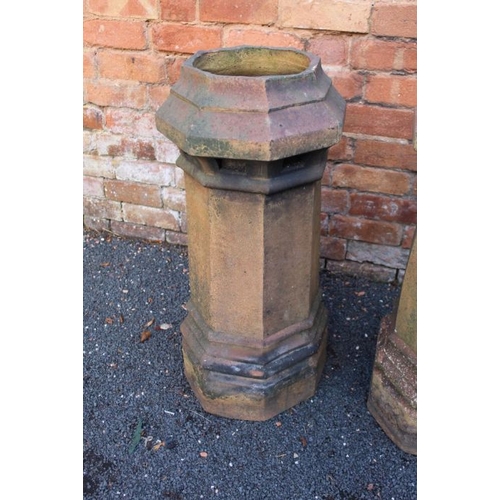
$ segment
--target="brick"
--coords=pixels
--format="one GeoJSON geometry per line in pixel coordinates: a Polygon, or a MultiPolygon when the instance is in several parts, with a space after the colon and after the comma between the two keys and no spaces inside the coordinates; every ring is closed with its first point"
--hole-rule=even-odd
{"type": "Polygon", "coordinates": [[[354,162],[358,164],[391,168],[396,168],[416,171],[417,167],[417,154],[412,144],[404,144],[370,140],[357,139],[355,145],[354,162]]]}
{"type": "Polygon", "coordinates": [[[413,139],[414,110],[404,109],[393,109],[370,105],[348,103],[347,106],[344,128],[344,133],[366,134],[366,135],[408,139],[413,139]]]}
{"type": "Polygon", "coordinates": [[[102,112],[99,108],[87,107],[83,107],[83,129],[94,129],[98,130],[103,128],[103,116],[102,112]]]}
{"type": "Polygon", "coordinates": [[[348,101],[353,99],[360,98],[362,95],[365,78],[363,74],[343,68],[333,68],[327,66],[323,68],[325,72],[331,79],[334,86],[341,96],[348,101]]]}
{"type": "Polygon", "coordinates": [[[108,157],[93,156],[87,155],[83,155],[83,174],[87,176],[98,177],[103,177],[111,179],[114,179],[116,175],[116,162],[112,159],[108,157]]]}
{"type": "Polygon", "coordinates": [[[341,36],[319,36],[309,40],[307,47],[308,51],[313,53],[320,57],[322,65],[346,65],[348,51],[346,39],[341,36]]]}
{"type": "Polygon", "coordinates": [[[387,71],[397,70],[411,72],[416,71],[417,67],[417,46],[415,42],[404,42],[388,41],[377,39],[359,38],[352,41],[350,56],[350,60],[351,66],[355,69],[387,71]]]}
{"type": "Polygon", "coordinates": [[[332,184],[335,187],[350,188],[364,191],[397,195],[402,195],[407,194],[411,186],[411,179],[409,175],[403,172],[380,169],[349,164],[338,164],[333,171],[332,184]]]}
{"type": "Polygon", "coordinates": [[[152,207],[161,207],[162,203],[160,189],[158,186],[118,180],[104,180],[104,190],[106,198],[111,200],[130,203],[152,207]]]}
{"type": "Polygon", "coordinates": [[[155,149],[156,157],[158,161],[171,164],[175,164],[180,154],[178,147],[168,139],[165,137],[161,138],[155,139],[155,149]]]}
{"type": "Polygon", "coordinates": [[[159,132],[157,132],[154,113],[146,113],[134,110],[126,109],[118,109],[108,108],[106,111],[106,125],[108,130],[117,134],[127,134],[134,137],[146,137],[150,139],[156,136],[160,136],[159,132]]]}
{"type": "Polygon", "coordinates": [[[95,78],[97,73],[95,65],[94,56],[95,55],[93,50],[83,50],[83,78],[95,78]]]}
{"type": "Polygon", "coordinates": [[[376,265],[369,263],[360,263],[352,261],[339,261],[329,260],[327,263],[327,270],[335,274],[349,275],[358,277],[359,276],[364,277],[371,281],[389,283],[395,282],[397,271],[386,267],[376,265]]]}
{"type": "Polygon", "coordinates": [[[163,203],[166,208],[180,212],[186,212],[186,196],[185,191],[177,188],[171,187],[163,187],[162,190],[162,195],[163,203]]]}
{"type": "Polygon", "coordinates": [[[224,33],[224,46],[228,47],[232,46],[247,45],[258,45],[278,47],[291,47],[299,49],[304,49],[304,43],[301,38],[291,33],[266,29],[255,29],[235,27],[226,27],[224,33]]]}
{"type": "Polygon", "coordinates": [[[97,177],[83,176],[83,192],[84,196],[97,197],[104,198],[103,178],[97,177]]]}
{"type": "Polygon", "coordinates": [[[342,136],[340,141],[335,145],[329,148],[328,153],[328,160],[345,161],[349,161],[353,159],[354,155],[354,140],[346,137],[342,136]]]}
{"type": "Polygon", "coordinates": [[[171,165],[155,162],[129,161],[121,161],[119,165],[116,168],[116,179],[119,180],[150,184],[158,186],[171,186],[175,184],[175,167],[171,165]]]}
{"type": "Polygon", "coordinates": [[[371,34],[379,36],[388,36],[412,38],[417,38],[417,8],[416,3],[401,4],[387,3],[375,3],[372,14],[371,27],[371,34]]]}
{"type": "Polygon", "coordinates": [[[187,246],[188,244],[188,238],[186,234],[172,231],[165,231],[165,237],[167,242],[173,245],[178,245],[187,246]]]}
{"type": "Polygon", "coordinates": [[[155,242],[161,242],[165,241],[165,230],[160,228],[134,224],[132,223],[116,221],[111,221],[110,229],[115,234],[131,238],[135,238],[147,240],[155,242]]]}
{"type": "Polygon", "coordinates": [[[280,4],[278,25],[282,26],[311,29],[320,29],[344,32],[368,33],[369,29],[369,20],[371,8],[371,0],[359,0],[355,2],[339,0],[338,1],[326,0],[281,0],[280,4]]]}
{"type": "Polygon", "coordinates": [[[194,21],[196,17],[196,0],[160,0],[160,7],[161,19],[173,21],[194,21]]]}
{"type": "Polygon", "coordinates": [[[320,257],[328,259],[338,260],[342,260],[345,258],[347,245],[345,240],[337,238],[327,237],[322,236],[320,239],[320,257]]]}
{"type": "Polygon", "coordinates": [[[178,188],[185,189],[185,176],[184,172],[181,168],[177,167],[175,168],[176,182],[175,184],[178,188]]]}
{"type": "Polygon", "coordinates": [[[109,231],[110,225],[110,221],[106,219],[101,219],[88,216],[84,216],[84,228],[101,233],[102,232],[109,231]]]}
{"type": "Polygon", "coordinates": [[[90,217],[101,219],[109,219],[120,220],[122,219],[121,210],[121,203],[116,201],[93,197],[88,197],[84,196],[83,214],[90,217]]]}
{"type": "Polygon", "coordinates": [[[365,91],[365,99],[367,102],[402,106],[409,107],[415,107],[417,103],[417,81],[415,77],[410,77],[393,75],[377,74],[377,75],[367,75],[365,91]]]}
{"type": "Polygon", "coordinates": [[[163,104],[168,97],[170,93],[170,85],[152,85],[148,87],[148,99],[149,107],[156,110],[163,104]]]}
{"type": "Polygon", "coordinates": [[[369,218],[393,222],[397,222],[407,224],[416,224],[417,220],[417,205],[416,201],[411,199],[393,198],[373,194],[359,193],[350,193],[350,204],[349,215],[362,216],[369,218]]]}
{"type": "Polygon", "coordinates": [[[102,50],[97,57],[98,69],[100,77],[110,79],[116,79],[131,80],[149,83],[157,83],[166,80],[166,70],[164,58],[148,53],[139,53],[121,52],[109,50],[102,50]]]}
{"type": "Polygon", "coordinates": [[[331,186],[332,178],[332,171],[333,167],[331,162],[327,162],[322,176],[321,183],[322,186],[331,186]]]}
{"type": "Polygon", "coordinates": [[[181,70],[182,64],[186,61],[187,57],[178,56],[173,58],[169,58],[167,62],[167,72],[168,82],[172,85],[176,83],[179,78],[181,70]]]}
{"type": "Polygon", "coordinates": [[[97,81],[99,82],[85,82],[85,90],[87,102],[102,106],[124,107],[138,109],[142,109],[148,104],[148,96],[146,84],[129,84],[97,81]]]}
{"type": "Polygon", "coordinates": [[[107,132],[102,132],[95,136],[95,150],[94,154],[96,154],[102,157],[111,156],[122,156],[122,145],[123,137],[119,135],[115,135],[107,132]]]}
{"type": "Polygon", "coordinates": [[[152,28],[152,39],[155,46],[158,50],[171,51],[175,52],[192,54],[199,50],[206,50],[220,47],[222,42],[222,28],[214,26],[199,26],[175,24],[155,24],[152,28]]]}
{"type": "Polygon", "coordinates": [[[350,240],[357,240],[384,245],[398,246],[401,242],[402,234],[402,227],[398,224],[380,221],[371,220],[348,216],[338,215],[334,215],[331,219],[331,235],[340,238],[344,238],[350,240]]]}
{"type": "Polygon", "coordinates": [[[126,136],[121,138],[120,144],[109,149],[109,154],[113,156],[122,156],[128,159],[147,160],[156,160],[154,144],[152,140],[148,138],[140,139],[142,138],[128,137],[126,136]]]}
{"type": "Polygon", "coordinates": [[[145,33],[145,23],[136,21],[125,21],[101,19],[93,19],[84,21],[83,28],[83,35],[84,43],[91,46],[97,46],[124,49],[135,49],[140,50],[146,48],[147,44],[145,33]]]}
{"type": "Polygon", "coordinates": [[[237,0],[230,2],[226,0],[199,0],[200,20],[205,21],[234,23],[251,24],[271,24],[276,21],[278,13],[278,0],[237,0]]]}
{"type": "Polygon", "coordinates": [[[147,88],[145,84],[130,84],[123,82],[105,82],[99,80],[95,82],[85,82],[85,88],[88,102],[100,106],[111,106],[119,108],[128,108],[141,109],[145,108],[148,101],[147,96],[147,88]]]}
{"type": "Polygon", "coordinates": [[[167,209],[150,207],[124,203],[123,206],[124,221],[143,225],[161,228],[174,231],[179,231],[179,217],[177,212],[167,209]]]}
{"type": "Polygon", "coordinates": [[[347,260],[351,260],[359,262],[367,262],[397,269],[405,269],[406,267],[409,255],[409,251],[399,247],[388,246],[371,244],[357,241],[350,241],[348,245],[346,256],[347,260]]]}
{"type": "Polygon", "coordinates": [[[407,249],[411,249],[416,231],[416,226],[409,226],[404,229],[402,241],[401,247],[407,249]]]}
{"type": "Polygon", "coordinates": [[[95,131],[91,130],[83,130],[83,154],[95,154],[96,148],[96,135],[95,131]]]}
{"type": "Polygon", "coordinates": [[[320,235],[323,236],[328,236],[329,234],[329,214],[322,212],[321,211],[320,216],[320,235]]]}
{"type": "Polygon", "coordinates": [[[328,187],[322,187],[321,192],[321,211],[329,213],[346,213],[348,209],[348,201],[349,197],[346,190],[333,189],[328,187]]]}
{"type": "Polygon", "coordinates": [[[157,0],[87,0],[87,6],[88,12],[104,16],[130,18],[156,19],[158,17],[157,6],[157,0]]]}

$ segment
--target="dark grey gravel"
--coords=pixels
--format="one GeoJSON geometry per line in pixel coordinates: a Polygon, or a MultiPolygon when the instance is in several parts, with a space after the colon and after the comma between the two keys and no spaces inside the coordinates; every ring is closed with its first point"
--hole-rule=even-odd
{"type": "Polygon", "coordinates": [[[417,498],[417,459],[397,448],[381,429],[366,408],[366,403],[378,329],[381,318],[392,310],[399,288],[393,285],[322,272],[321,280],[325,303],[329,310],[329,346],[324,374],[314,397],[266,422],[248,422],[227,419],[204,413],[183,375],[180,324],[187,313],[183,307],[189,297],[189,275],[186,248],[104,236],[86,232],[84,236],[83,429],[83,497],[90,499],[111,499],[116,498],[189,500],[213,498],[236,500],[352,500],[359,499],[412,500],[417,498]],[[142,343],[141,334],[147,330],[152,334],[142,343]]]}

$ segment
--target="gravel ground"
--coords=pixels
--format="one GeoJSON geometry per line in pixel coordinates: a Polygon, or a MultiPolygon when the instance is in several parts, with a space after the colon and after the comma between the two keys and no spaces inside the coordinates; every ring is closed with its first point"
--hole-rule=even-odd
{"type": "Polygon", "coordinates": [[[204,413],[183,375],[180,324],[187,313],[183,306],[189,298],[189,275],[186,248],[84,233],[83,436],[83,498],[94,499],[129,498],[139,500],[169,499],[188,500],[213,498],[236,500],[349,500],[362,499],[411,500],[417,498],[417,458],[400,451],[383,432],[366,408],[366,402],[380,318],[391,311],[400,289],[396,286],[322,272],[321,279],[324,301],[329,311],[329,345],[324,374],[314,397],[266,422],[249,422],[226,419],[204,413]],[[146,330],[151,333],[149,339],[140,338],[146,330]]]}

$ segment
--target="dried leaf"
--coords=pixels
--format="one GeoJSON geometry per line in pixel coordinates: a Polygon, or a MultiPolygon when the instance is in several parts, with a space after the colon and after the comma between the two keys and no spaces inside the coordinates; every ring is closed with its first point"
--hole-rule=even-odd
{"type": "Polygon", "coordinates": [[[110,317],[106,317],[105,322],[107,324],[111,324],[109,325],[113,324],[113,319],[110,317]]]}
{"type": "Polygon", "coordinates": [[[171,328],[172,328],[172,324],[166,323],[164,323],[160,325],[160,329],[163,330],[167,330],[171,328]]]}
{"type": "Polygon", "coordinates": [[[154,318],[153,318],[144,325],[144,328],[147,328],[151,326],[154,322],[155,321],[154,318]]]}
{"type": "Polygon", "coordinates": [[[135,449],[140,441],[143,428],[142,427],[142,421],[139,417],[138,423],[134,432],[134,433],[129,449],[129,454],[132,454],[135,449]]]}
{"type": "Polygon", "coordinates": [[[356,296],[363,296],[367,293],[364,291],[360,291],[358,292],[354,292],[356,296]]]}
{"type": "Polygon", "coordinates": [[[205,458],[209,457],[208,456],[208,453],[203,451],[199,453],[200,457],[205,458]]]}
{"type": "Polygon", "coordinates": [[[122,314],[119,315],[119,320],[120,324],[123,324],[124,322],[124,318],[122,314]]]}
{"type": "Polygon", "coordinates": [[[160,447],[165,446],[165,442],[164,441],[160,441],[158,442],[154,445],[152,449],[154,450],[152,451],[158,451],[160,447]]]}
{"type": "Polygon", "coordinates": [[[104,262],[99,265],[102,267],[108,267],[110,264],[110,262],[104,262]]]}
{"type": "Polygon", "coordinates": [[[283,424],[279,421],[278,421],[275,423],[276,427],[279,427],[283,424]]]}
{"type": "Polygon", "coordinates": [[[307,446],[307,441],[305,437],[301,436],[300,439],[301,443],[304,448],[307,446]]]}
{"type": "Polygon", "coordinates": [[[151,332],[152,331],[146,330],[142,332],[141,335],[140,339],[141,343],[146,341],[147,340],[151,337],[151,332]]]}

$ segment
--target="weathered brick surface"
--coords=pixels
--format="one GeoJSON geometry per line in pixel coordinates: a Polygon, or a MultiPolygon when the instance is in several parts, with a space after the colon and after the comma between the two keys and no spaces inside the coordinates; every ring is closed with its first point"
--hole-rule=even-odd
{"type": "Polygon", "coordinates": [[[154,19],[158,17],[157,0],[87,0],[87,8],[90,13],[106,16],[126,18],[133,18],[154,19]]]}
{"type": "Polygon", "coordinates": [[[410,77],[394,75],[380,74],[368,75],[366,83],[365,98],[367,102],[402,106],[407,107],[415,107],[416,103],[417,95],[416,78],[412,76],[410,77]]]}
{"type": "Polygon", "coordinates": [[[415,2],[405,4],[395,3],[378,2],[374,4],[371,23],[371,34],[379,36],[390,36],[399,37],[416,38],[417,34],[417,6],[415,2]]]}
{"type": "Polygon", "coordinates": [[[390,41],[373,38],[358,37],[352,41],[350,55],[350,62],[353,68],[367,70],[392,71],[396,70],[410,72],[415,72],[417,68],[417,46],[416,42],[410,42],[390,41]]]}
{"type": "Polygon", "coordinates": [[[101,106],[108,106],[141,109],[145,108],[148,102],[148,94],[146,84],[129,84],[105,81],[86,81],[84,84],[86,102],[101,106]]]}
{"type": "Polygon", "coordinates": [[[163,201],[165,207],[179,212],[186,212],[186,198],[185,191],[175,187],[164,187],[161,192],[163,201]]]}
{"type": "Polygon", "coordinates": [[[145,49],[147,44],[145,32],[145,22],[135,21],[100,19],[91,19],[85,21],[83,25],[83,39],[85,44],[92,46],[109,47],[123,49],[145,49]]]}
{"type": "Polygon", "coordinates": [[[383,107],[358,104],[347,104],[344,128],[344,132],[349,133],[364,134],[374,136],[381,136],[394,138],[413,139],[414,110],[405,109],[391,109],[383,107]]]}
{"type": "Polygon", "coordinates": [[[103,178],[97,177],[83,176],[83,192],[84,196],[97,197],[104,197],[103,178]]]}
{"type": "Polygon", "coordinates": [[[416,226],[409,226],[404,229],[402,243],[401,247],[407,249],[411,249],[411,248],[414,238],[416,230],[416,226]]]}
{"type": "Polygon", "coordinates": [[[359,193],[354,192],[350,194],[350,205],[349,214],[356,216],[363,216],[371,218],[407,224],[416,224],[417,210],[417,206],[416,201],[411,199],[395,198],[375,194],[359,193]]]}
{"type": "Polygon", "coordinates": [[[409,250],[403,249],[400,247],[377,245],[356,241],[350,241],[348,246],[346,258],[349,260],[360,262],[368,262],[392,268],[403,269],[406,267],[409,255],[409,250]]]}
{"type": "Polygon", "coordinates": [[[354,157],[354,140],[343,136],[337,144],[329,148],[328,153],[328,160],[341,161],[351,161],[354,157]]]}
{"type": "Polygon", "coordinates": [[[107,219],[122,220],[121,207],[121,202],[101,198],[84,196],[83,202],[83,213],[88,216],[100,219],[107,219]]]}
{"type": "Polygon", "coordinates": [[[116,180],[104,180],[104,189],[106,198],[117,201],[121,201],[149,207],[156,207],[158,208],[162,206],[161,192],[159,186],[116,180]]]}
{"type": "Polygon", "coordinates": [[[222,28],[218,26],[200,26],[177,24],[155,24],[152,28],[152,38],[154,46],[159,50],[193,54],[199,50],[206,50],[220,47],[222,42],[222,28]]]}
{"type": "Polygon", "coordinates": [[[356,165],[346,164],[339,164],[334,169],[332,179],[332,185],[336,187],[350,188],[357,189],[361,191],[376,192],[397,195],[402,195],[407,194],[411,186],[411,179],[409,175],[403,172],[367,167],[361,167],[356,165]]]}
{"type": "Polygon", "coordinates": [[[248,24],[252,23],[265,25],[275,23],[278,12],[278,0],[240,0],[229,2],[226,0],[199,0],[200,18],[201,21],[209,21],[235,23],[248,24]]]}
{"type": "Polygon", "coordinates": [[[110,226],[110,230],[115,234],[122,236],[133,238],[138,238],[155,242],[160,242],[165,241],[165,230],[161,228],[153,227],[145,225],[140,225],[127,222],[111,221],[110,226]]]}
{"type": "Polygon", "coordinates": [[[354,162],[358,164],[362,164],[370,166],[375,166],[404,169],[415,171],[417,168],[417,154],[412,144],[404,144],[371,140],[357,139],[355,147],[354,162]]]}
{"type": "Polygon", "coordinates": [[[364,276],[370,280],[375,281],[389,283],[395,282],[397,275],[397,271],[394,269],[369,263],[360,263],[346,260],[342,261],[328,260],[326,269],[335,274],[345,274],[355,276],[364,276]]]}
{"type": "Polygon", "coordinates": [[[116,161],[109,157],[103,157],[95,155],[83,155],[83,175],[95,177],[103,177],[111,179],[115,178],[116,174],[116,161]]]}
{"type": "Polygon", "coordinates": [[[116,179],[121,180],[147,184],[151,184],[157,186],[171,186],[175,184],[175,167],[172,165],[156,162],[130,161],[121,161],[116,170],[116,179]]]}
{"type": "Polygon", "coordinates": [[[278,47],[291,47],[299,49],[304,49],[304,41],[297,35],[280,31],[276,31],[272,29],[257,29],[229,26],[224,29],[224,46],[253,45],[258,45],[278,47]]]}
{"type": "Polygon", "coordinates": [[[89,49],[83,51],[83,78],[93,78],[96,76],[95,59],[94,61],[95,51],[93,50],[87,50],[89,49]]]}
{"type": "Polygon", "coordinates": [[[346,255],[346,249],[347,245],[346,240],[337,238],[320,236],[320,256],[323,258],[337,260],[344,260],[346,255]]]}
{"type": "Polygon", "coordinates": [[[196,10],[197,0],[160,0],[161,19],[172,21],[194,21],[196,17],[196,10]]]}
{"type": "Polygon", "coordinates": [[[187,234],[167,230],[166,232],[165,230],[165,238],[168,243],[175,245],[181,245],[185,246],[188,245],[188,238],[187,234]]]}
{"type": "Polygon", "coordinates": [[[102,110],[98,108],[90,107],[83,107],[83,129],[103,129],[103,117],[102,110]]]}
{"type": "Polygon", "coordinates": [[[100,232],[105,232],[110,230],[110,221],[107,219],[103,219],[91,217],[84,215],[84,227],[90,230],[100,232]]]}
{"type": "Polygon", "coordinates": [[[348,204],[349,196],[347,190],[334,189],[327,187],[322,187],[321,194],[321,198],[322,202],[321,207],[322,211],[327,212],[346,213],[348,209],[348,204]]]}
{"type": "Polygon", "coordinates": [[[328,36],[324,35],[322,36],[318,36],[310,40],[306,46],[307,50],[317,55],[321,58],[322,65],[346,65],[348,50],[348,40],[342,36],[328,36]]]}
{"type": "Polygon", "coordinates": [[[282,26],[312,29],[319,29],[346,32],[367,33],[369,30],[369,20],[371,8],[371,1],[367,0],[360,0],[355,2],[340,0],[336,1],[326,0],[281,0],[279,6],[279,19],[278,24],[282,26]]]}
{"type": "Polygon", "coordinates": [[[330,77],[335,88],[346,101],[348,101],[361,98],[363,93],[363,87],[365,79],[364,75],[358,72],[349,70],[344,68],[334,68],[326,66],[324,69],[326,74],[330,77]]]}
{"type": "Polygon", "coordinates": [[[342,238],[352,240],[357,240],[384,245],[388,245],[395,246],[400,245],[402,236],[402,227],[398,224],[388,222],[378,221],[342,215],[334,215],[331,219],[331,235],[338,238],[342,238]]]}
{"type": "Polygon", "coordinates": [[[128,134],[135,137],[139,136],[151,138],[157,136],[161,137],[155,126],[155,118],[154,113],[146,113],[128,109],[118,109],[108,108],[106,112],[106,123],[107,129],[117,134],[128,134]]]}
{"type": "Polygon", "coordinates": [[[180,231],[179,218],[178,212],[167,209],[151,207],[133,204],[123,203],[123,219],[124,221],[142,225],[156,227],[176,231],[180,231]]]}
{"type": "Polygon", "coordinates": [[[147,53],[133,52],[122,52],[110,50],[102,50],[97,57],[98,70],[100,77],[112,80],[135,80],[140,82],[157,83],[166,80],[166,72],[165,59],[159,56],[147,53]]]}

